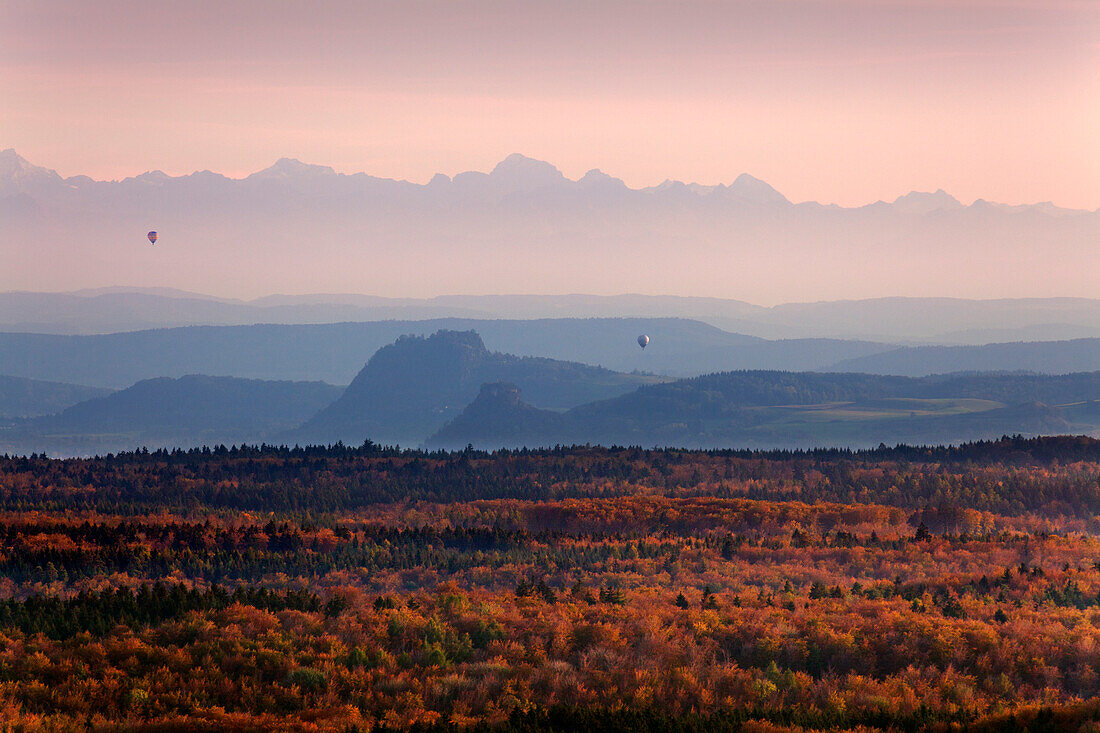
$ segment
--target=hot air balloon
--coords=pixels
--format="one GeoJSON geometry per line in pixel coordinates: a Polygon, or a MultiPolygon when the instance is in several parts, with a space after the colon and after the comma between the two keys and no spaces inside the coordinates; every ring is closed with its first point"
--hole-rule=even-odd
{"type": "Polygon", "coordinates": [[[149,231],[147,236],[151,244],[155,244],[158,237],[157,231],[149,231]]]}
{"type": "Polygon", "coordinates": [[[650,340],[649,335],[642,334],[637,338],[637,342],[639,346],[643,349],[647,346],[650,340]]]}

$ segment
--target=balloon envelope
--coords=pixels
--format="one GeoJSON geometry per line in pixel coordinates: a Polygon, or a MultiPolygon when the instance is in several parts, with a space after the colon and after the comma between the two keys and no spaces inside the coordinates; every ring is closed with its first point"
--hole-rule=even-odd
{"type": "Polygon", "coordinates": [[[643,349],[646,347],[650,340],[648,335],[643,334],[638,337],[637,341],[640,347],[643,349]]]}
{"type": "Polygon", "coordinates": [[[156,231],[151,231],[146,235],[151,243],[155,244],[158,236],[156,231]]]}

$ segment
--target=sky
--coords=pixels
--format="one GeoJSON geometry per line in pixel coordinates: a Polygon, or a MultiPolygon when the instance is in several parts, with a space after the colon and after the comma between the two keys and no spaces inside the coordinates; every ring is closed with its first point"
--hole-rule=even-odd
{"type": "Polygon", "coordinates": [[[206,169],[241,177],[286,156],[350,171],[423,182],[434,174],[487,169],[513,151],[550,161],[573,179],[597,167],[638,188],[671,178],[708,184],[731,181],[742,171],[766,180],[791,199],[858,205],[916,190],[945,189],[966,202],[979,198],[1009,203],[1051,201],[1065,207],[1097,209],[1100,202],[1100,3],[1093,0],[766,0],[719,2],[473,2],[434,0],[305,2],[108,0],[0,0],[0,146],[63,174],[112,179],[157,169],[176,175],[206,169]]]}

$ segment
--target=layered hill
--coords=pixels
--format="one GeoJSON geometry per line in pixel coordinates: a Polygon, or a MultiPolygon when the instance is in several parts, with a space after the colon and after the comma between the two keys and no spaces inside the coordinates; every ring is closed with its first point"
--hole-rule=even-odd
{"type": "Polygon", "coordinates": [[[477,332],[439,331],[429,337],[405,336],[375,353],[339,398],[285,438],[303,443],[331,443],[339,440],[357,444],[368,438],[377,442],[417,445],[466,407],[484,383],[506,381],[517,384],[534,404],[545,409],[562,410],[596,400],[606,399],[661,380],[656,377],[638,374],[623,374],[583,364],[536,357],[521,357],[488,350],[477,332]]]}
{"type": "Polygon", "coordinates": [[[731,333],[699,321],[676,318],[639,318],[467,319],[290,325],[202,326],[95,335],[0,333],[0,374],[117,389],[153,377],[211,374],[266,380],[321,381],[347,385],[363,367],[363,358],[406,334],[426,336],[441,330],[477,330],[490,350],[525,356],[537,356],[596,365],[620,372],[640,371],[679,377],[734,370],[849,371],[919,375],[965,370],[996,371],[1030,370],[1047,374],[1100,370],[1100,339],[988,345],[955,349],[900,348],[895,344],[834,339],[764,339],[731,333]],[[652,337],[649,346],[641,351],[634,340],[643,332],[652,337]]]}
{"type": "Polygon", "coordinates": [[[915,376],[963,371],[984,371],[1010,369],[1055,374],[1063,374],[1100,368],[1100,337],[1053,342],[1033,342],[999,343],[980,346],[934,346],[908,347],[842,360],[832,365],[832,370],[915,376]]]}
{"type": "Polygon", "coordinates": [[[223,443],[259,442],[299,424],[338,396],[340,388],[320,382],[266,381],[196,375],[178,378],[159,378],[141,381],[126,389],[73,405],[57,414],[18,422],[0,432],[0,451],[17,453],[42,452],[73,454],[99,453],[141,447],[213,445],[223,443]]]}
{"type": "Polygon", "coordinates": [[[441,330],[429,336],[406,335],[376,352],[345,389],[318,382],[268,381],[194,375],[144,380],[118,392],[81,402],[47,417],[12,420],[0,430],[0,452],[85,454],[148,446],[181,446],[240,442],[360,443],[364,440],[412,445],[456,448],[585,443],[734,447],[866,446],[897,442],[942,444],[1014,434],[1100,433],[1100,371],[1057,376],[1013,373],[969,373],[921,377],[820,372],[732,371],[679,380],[638,373],[626,374],[579,363],[491,352],[476,332],[441,330]]]}
{"type": "Polygon", "coordinates": [[[363,366],[365,357],[405,334],[427,336],[439,330],[477,330],[491,351],[592,364],[623,372],[644,371],[682,377],[735,368],[821,369],[837,361],[896,348],[888,344],[834,340],[771,341],[730,333],[698,321],[672,318],[569,318],[526,320],[489,320],[451,319],[296,325],[209,326],[150,330],[112,334],[72,336],[22,333],[0,333],[0,373],[122,389],[142,379],[198,373],[272,380],[318,380],[347,385],[363,366]],[[643,352],[634,341],[641,332],[653,339],[643,352]]]}
{"type": "Polygon", "coordinates": [[[513,389],[485,389],[475,402],[429,440],[428,446],[456,448],[469,444],[485,448],[587,443],[703,447],[799,448],[818,446],[866,447],[881,443],[946,444],[1013,434],[1100,433],[1100,372],[1059,376],[1011,375],[968,375],[916,378],[868,375],[765,372],[726,372],[645,387],[617,398],[582,405],[561,414],[533,411],[513,389]]]}
{"type": "Polygon", "coordinates": [[[989,300],[897,297],[813,303],[789,303],[766,307],[731,299],[682,296],[613,295],[455,295],[426,298],[394,298],[348,294],[275,295],[246,300],[215,297],[165,288],[111,287],[63,293],[0,292],[0,331],[78,335],[198,325],[298,324],[458,318],[478,319],[675,318],[699,321],[727,331],[768,339],[830,338],[897,343],[974,344],[1061,340],[1100,337],[1100,300],[1080,298],[1042,298],[989,300]]]}
{"type": "Polygon", "coordinates": [[[111,393],[108,389],[4,375],[0,375],[0,419],[36,417],[55,413],[77,403],[111,393]]]}

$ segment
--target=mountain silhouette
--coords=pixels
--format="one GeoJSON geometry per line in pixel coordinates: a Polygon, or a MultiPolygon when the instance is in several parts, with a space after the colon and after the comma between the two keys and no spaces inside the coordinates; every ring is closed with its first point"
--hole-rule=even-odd
{"type": "Polygon", "coordinates": [[[83,175],[64,178],[9,151],[0,154],[0,253],[9,277],[0,286],[66,290],[124,282],[231,293],[240,292],[238,273],[263,262],[264,286],[275,292],[297,292],[304,282],[328,292],[497,292],[502,282],[522,283],[538,292],[628,292],[720,294],[752,302],[865,298],[891,293],[953,293],[989,298],[1019,293],[1019,282],[1057,283],[1060,294],[1092,295],[1100,263],[1100,211],[1064,210],[1048,203],[1006,206],[981,200],[965,206],[944,192],[907,194],[892,201],[854,207],[790,200],[764,180],[734,170],[725,183],[670,182],[633,189],[607,173],[592,172],[574,181],[550,163],[513,153],[487,172],[471,171],[435,176],[423,184],[353,173],[287,158],[242,179],[205,171],[176,177],[156,171],[118,181],[95,181],[83,175]],[[155,248],[142,240],[150,228],[161,234],[155,248]]]}
{"type": "Polygon", "coordinates": [[[339,398],[287,437],[298,442],[328,443],[338,441],[357,444],[369,439],[379,443],[419,444],[469,404],[486,382],[506,381],[519,385],[535,404],[549,409],[562,409],[627,392],[639,385],[656,381],[653,377],[622,374],[587,365],[536,357],[521,357],[488,351],[477,332],[441,330],[428,337],[405,336],[376,352],[339,398]]]}

